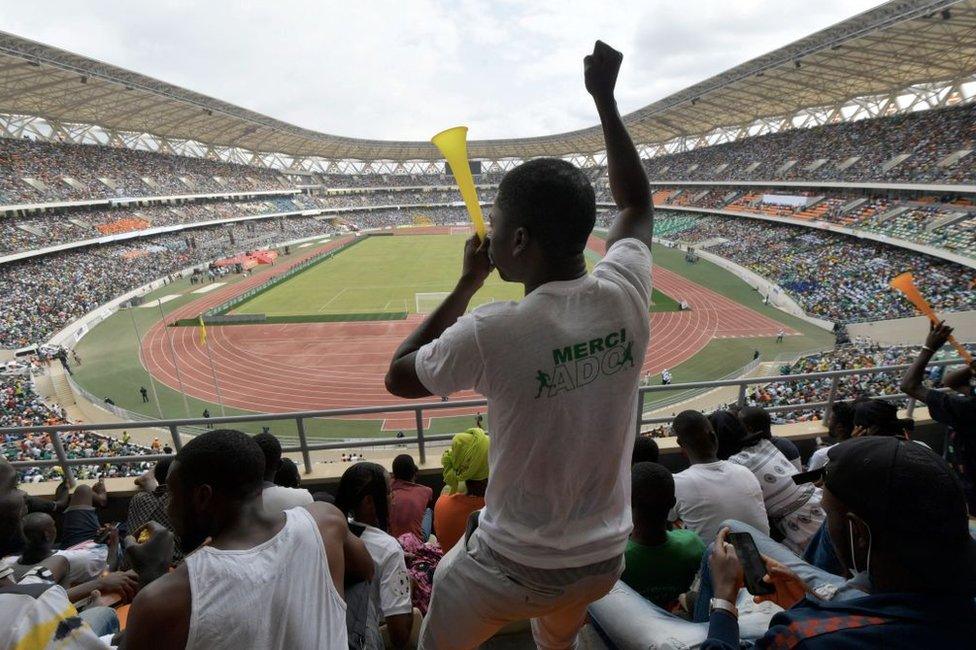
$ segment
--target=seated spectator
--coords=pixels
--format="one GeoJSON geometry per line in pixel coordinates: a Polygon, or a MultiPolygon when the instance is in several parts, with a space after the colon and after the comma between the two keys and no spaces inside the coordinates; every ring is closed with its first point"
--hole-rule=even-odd
{"type": "Polygon", "coordinates": [[[675,504],[675,484],[670,471],[657,463],[641,462],[632,466],[632,509],[634,525],[625,554],[625,569],[621,579],[643,597],[666,609],[673,609],[679,595],[688,590],[698,570],[706,546],[693,530],[668,530],[668,513],[675,504]]]}
{"type": "MultiPolygon", "coordinates": [[[[757,642],[758,647],[793,647],[813,650],[842,647],[871,648],[969,647],[976,632],[976,573],[976,545],[969,534],[963,489],[944,460],[926,448],[889,437],[867,437],[843,442],[831,448],[824,475],[824,500],[828,524],[838,557],[855,576],[853,581],[861,591],[820,590],[819,596],[813,595],[807,581],[781,562],[767,560],[767,581],[776,589],[766,597],[787,610],[773,617],[768,632],[757,642]]],[[[723,529],[710,556],[710,583],[720,607],[712,607],[707,640],[700,647],[709,650],[740,648],[734,603],[740,590],[742,567],[723,529]]]]}
{"type": "Polygon", "coordinates": [[[408,454],[401,454],[395,458],[392,465],[393,473],[392,489],[394,498],[390,508],[390,534],[396,538],[406,533],[411,533],[417,536],[420,541],[426,541],[430,534],[433,515],[432,505],[433,501],[433,492],[431,488],[415,483],[418,469],[412,457],[408,454]]]}
{"type": "Polygon", "coordinates": [[[849,402],[837,402],[833,407],[827,427],[829,439],[826,443],[822,441],[820,446],[811,455],[808,465],[808,471],[819,469],[826,463],[828,450],[835,444],[851,437],[854,429],[854,405],[849,402]]]}
{"type": "Polygon", "coordinates": [[[716,411],[708,417],[719,439],[720,457],[723,446],[729,454],[726,459],[749,469],[759,481],[771,527],[779,531],[784,537],[785,544],[798,553],[802,553],[823,522],[826,515],[820,505],[821,491],[810,484],[796,485],[791,478],[798,471],[773,444],[765,438],[749,437],[737,417],[726,411],[716,411]]]}
{"type": "Polygon", "coordinates": [[[723,520],[733,518],[745,522],[768,534],[769,526],[761,487],[755,475],[745,467],[716,457],[718,443],[707,417],[696,411],[688,410],[678,414],[672,425],[679,446],[691,464],[689,468],[674,475],[676,502],[669,519],[681,521],[683,526],[699,534],[702,539],[713,540],[723,520]]]}
{"type": "Polygon", "coordinates": [[[308,490],[281,486],[275,484],[275,477],[282,464],[282,454],[280,442],[272,433],[261,433],[254,436],[254,440],[261,449],[265,459],[264,486],[262,495],[265,511],[270,515],[295,507],[309,504],[313,502],[312,497],[308,490]]]}
{"type": "MultiPolygon", "coordinates": [[[[166,529],[173,533],[173,527],[167,512],[169,497],[167,486],[167,475],[172,462],[172,458],[167,458],[157,462],[152,471],[135,482],[144,488],[130,499],[125,528],[130,534],[134,534],[148,522],[153,521],[161,525],[166,529]]],[[[174,551],[174,562],[182,561],[183,554],[177,537],[176,547],[174,551]]]]}
{"type": "Polygon", "coordinates": [[[645,462],[658,463],[660,452],[658,444],[652,437],[641,435],[636,438],[632,455],[631,466],[641,462],[645,462]]]}
{"type": "Polygon", "coordinates": [[[265,475],[264,451],[248,435],[232,430],[211,430],[191,440],[177,453],[168,476],[169,513],[187,557],[185,562],[141,591],[130,608],[125,645],[138,648],[321,648],[347,650],[345,584],[373,578],[373,565],[364,544],[351,533],[342,514],[329,504],[312,504],[268,515],[261,498],[265,475]]]}
{"type": "Polygon", "coordinates": [[[775,447],[793,464],[797,471],[802,471],[802,463],[799,450],[791,440],[772,435],[771,427],[772,423],[769,413],[761,407],[744,407],[738,414],[740,420],[748,435],[763,438],[772,442],[775,447]]]}
{"type": "Polygon", "coordinates": [[[115,570],[118,564],[119,542],[118,530],[114,527],[105,527],[106,544],[90,542],[81,544],[69,550],[55,550],[55,541],[57,537],[57,529],[54,519],[46,513],[30,513],[23,517],[21,524],[21,533],[25,541],[24,548],[20,556],[13,556],[3,559],[3,564],[11,567],[14,571],[14,579],[19,580],[31,569],[53,556],[63,557],[68,564],[68,569],[61,582],[62,586],[68,587],[97,577],[107,570],[115,570]]]}
{"type": "Polygon", "coordinates": [[[890,436],[908,439],[908,425],[906,421],[898,418],[898,409],[894,404],[878,399],[867,399],[855,404],[853,417],[854,429],[851,437],[878,436],[890,436]]]}
{"type": "Polygon", "coordinates": [[[274,477],[274,483],[279,486],[293,489],[297,489],[301,488],[301,478],[299,468],[291,458],[283,457],[279,468],[274,477]]]}
{"type": "MultiPolygon", "coordinates": [[[[16,580],[14,567],[0,567],[0,647],[9,648],[43,647],[88,648],[109,648],[97,638],[118,631],[118,617],[110,607],[90,607],[79,614],[71,603],[86,598],[96,591],[101,594],[118,594],[125,601],[131,600],[142,584],[148,584],[168,568],[173,544],[172,535],[160,528],[151,531],[149,540],[142,544],[131,541],[127,556],[135,571],[106,573],[67,588],[61,585],[71,584],[74,570],[70,559],[62,553],[52,553],[16,580]]],[[[0,536],[6,537],[21,528],[26,509],[22,494],[15,490],[0,491],[0,536]]],[[[26,517],[49,517],[41,512],[26,517]]],[[[28,521],[27,529],[31,530],[36,527],[28,521]]]]}
{"type": "Polygon", "coordinates": [[[389,534],[389,506],[392,495],[390,478],[381,465],[369,462],[359,462],[344,471],[337,490],[336,506],[356,524],[362,525],[364,529],[359,536],[365,545],[375,565],[375,577],[373,581],[373,605],[375,609],[377,622],[385,620],[392,646],[397,649],[406,647],[410,639],[413,619],[410,580],[406,568],[404,552],[395,538],[389,534]]]}
{"type": "Polygon", "coordinates": [[[62,516],[61,525],[61,548],[67,549],[82,542],[93,540],[98,534],[100,525],[96,507],[103,508],[107,506],[108,500],[104,480],[100,478],[93,486],[81,484],[76,487],[62,516]]]}
{"type": "Polygon", "coordinates": [[[454,436],[451,447],[442,454],[442,462],[444,478],[448,492],[437,499],[434,509],[434,529],[440,544],[445,553],[455,546],[463,536],[470,514],[483,508],[485,504],[484,496],[488,485],[488,459],[490,439],[482,429],[473,428],[454,436]],[[459,486],[463,481],[465,492],[459,493],[459,486]]]}

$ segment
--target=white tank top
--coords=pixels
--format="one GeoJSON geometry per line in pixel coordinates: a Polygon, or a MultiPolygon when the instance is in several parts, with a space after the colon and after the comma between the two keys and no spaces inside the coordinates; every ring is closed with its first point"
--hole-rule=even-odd
{"type": "Polygon", "coordinates": [[[203,650],[259,648],[266,649],[310,649],[347,650],[346,606],[333,583],[319,529],[310,513],[303,507],[285,511],[287,523],[274,537],[248,550],[220,550],[204,546],[186,558],[192,597],[192,609],[186,648],[203,650]]]}

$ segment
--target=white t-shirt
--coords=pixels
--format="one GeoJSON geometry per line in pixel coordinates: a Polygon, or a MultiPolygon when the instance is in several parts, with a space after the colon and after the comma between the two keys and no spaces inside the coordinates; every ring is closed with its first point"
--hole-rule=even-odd
{"type": "Polygon", "coordinates": [[[651,254],[647,246],[634,238],[617,241],[590,274],[574,280],[544,283],[519,302],[490,303],[461,318],[438,339],[418,350],[416,372],[426,388],[437,396],[473,388],[487,397],[491,423],[490,476],[479,528],[493,550],[505,557],[527,566],[546,569],[576,567],[601,562],[623,554],[632,525],[630,509],[630,456],[635,435],[636,389],[649,338],[649,298],[651,291],[651,254]]]}
{"type": "Polygon", "coordinates": [[[831,446],[820,447],[813,452],[810,458],[807,469],[809,472],[820,468],[824,466],[828,459],[828,452],[831,446]]]}
{"type": "Polygon", "coordinates": [[[378,607],[377,618],[381,621],[390,616],[412,613],[412,606],[410,580],[405,564],[404,551],[392,536],[379,529],[366,525],[361,538],[375,564],[374,593],[374,603],[378,607]]]}
{"type": "Polygon", "coordinates": [[[266,487],[262,492],[263,507],[266,513],[270,515],[275,515],[288,509],[295,507],[303,506],[313,502],[313,498],[307,489],[296,489],[275,485],[266,487]]]}
{"type": "MultiPolygon", "coordinates": [[[[106,545],[94,543],[89,541],[75,546],[68,550],[58,550],[53,555],[64,557],[68,563],[68,569],[60,584],[66,588],[93,579],[101,574],[107,568],[108,549],[106,545]]],[[[10,566],[17,569],[19,556],[11,555],[0,560],[0,567],[10,566]]],[[[21,567],[21,576],[25,570],[21,567]]]]}
{"type": "Polygon", "coordinates": [[[722,460],[711,463],[696,464],[674,475],[676,503],[669,520],[682,519],[686,528],[696,532],[706,543],[714,541],[722,522],[728,519],[734,519],[750,525],[769,535],[769,526],[761,486],[750,469],[722,460]]]}

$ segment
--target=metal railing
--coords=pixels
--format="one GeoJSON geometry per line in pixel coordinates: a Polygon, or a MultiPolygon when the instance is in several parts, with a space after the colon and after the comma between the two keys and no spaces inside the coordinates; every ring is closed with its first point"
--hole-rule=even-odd
{"type": "MultiPolygon", "coordinates": [[[[315,451],[416,444],[421,465],[426,463],[426,444],[432,442],[450,440],[454,434],[425,434],[424,414],[435,411],[483,407],[487,405],[485,398],[395,405],[204,418],[146,420],[91,424],[66,424],[45,426],[0,428],[0,435],[50,434],[56,459],[19,461],[11,463],[16,468],[60,466],[71,487],[75,481],[70,469],[74,466],[152,462],[165,458],[165,453],[131,456],[96,456],[68,459],[60,436],[62,432],[108,431],[151,428],[169,429],[175,451],[182,449],[180,427],[210,428],[258,422],[294,421],[298,434],[298,445],[283,446],[283,452],[301,452],[305,473],[312,473],[311,451],[315,451]],[[309,442],[305,423],[311,419],[397,413],[414,412],[417,431],[414,436],[405,437],[309,442]]],[[[778,382],[830,379],[831,384],[825,401],[767,407],[769,413],[825,409],[824,421],[828,419],[830,412],[836,402],[842,378],[905,371],[909,364],[898,365],[809,373],[727,379],[639,387],[637,391],[636,429],[639,434],[644,426],[664,424],[673,420],[673,416],[645,417],[643,412],[647,394],[669,391],[680,391],[730,387],[738,387],[737,404],[741,406],[745,404],[748,387],[778,382]]],[[[964,363],[960,357],[931,362],[929,366],[946,366],[964,363]]],[[[908,395],[897,393],[877,397],[886,400],[905,399],[908,395]]],[[[909,399],[909,417],[914,409],[914,400],[909,399]]]]}

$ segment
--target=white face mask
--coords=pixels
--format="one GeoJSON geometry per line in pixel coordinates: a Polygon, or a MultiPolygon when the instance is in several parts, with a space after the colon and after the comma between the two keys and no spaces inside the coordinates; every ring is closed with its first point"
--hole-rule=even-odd
{"type": "Polygon", "coordinates": [[[870,592],[870,564],[873,541],[873,536],[869,526],[865,523],[868,530],[869,540],[866,562],[866,566],[863,571],[858,570],[855,550],[854,539],[853,522],[848,519],[848,525],[849,541],[853,576],[849,583],[863,591],[870,592]]]}

